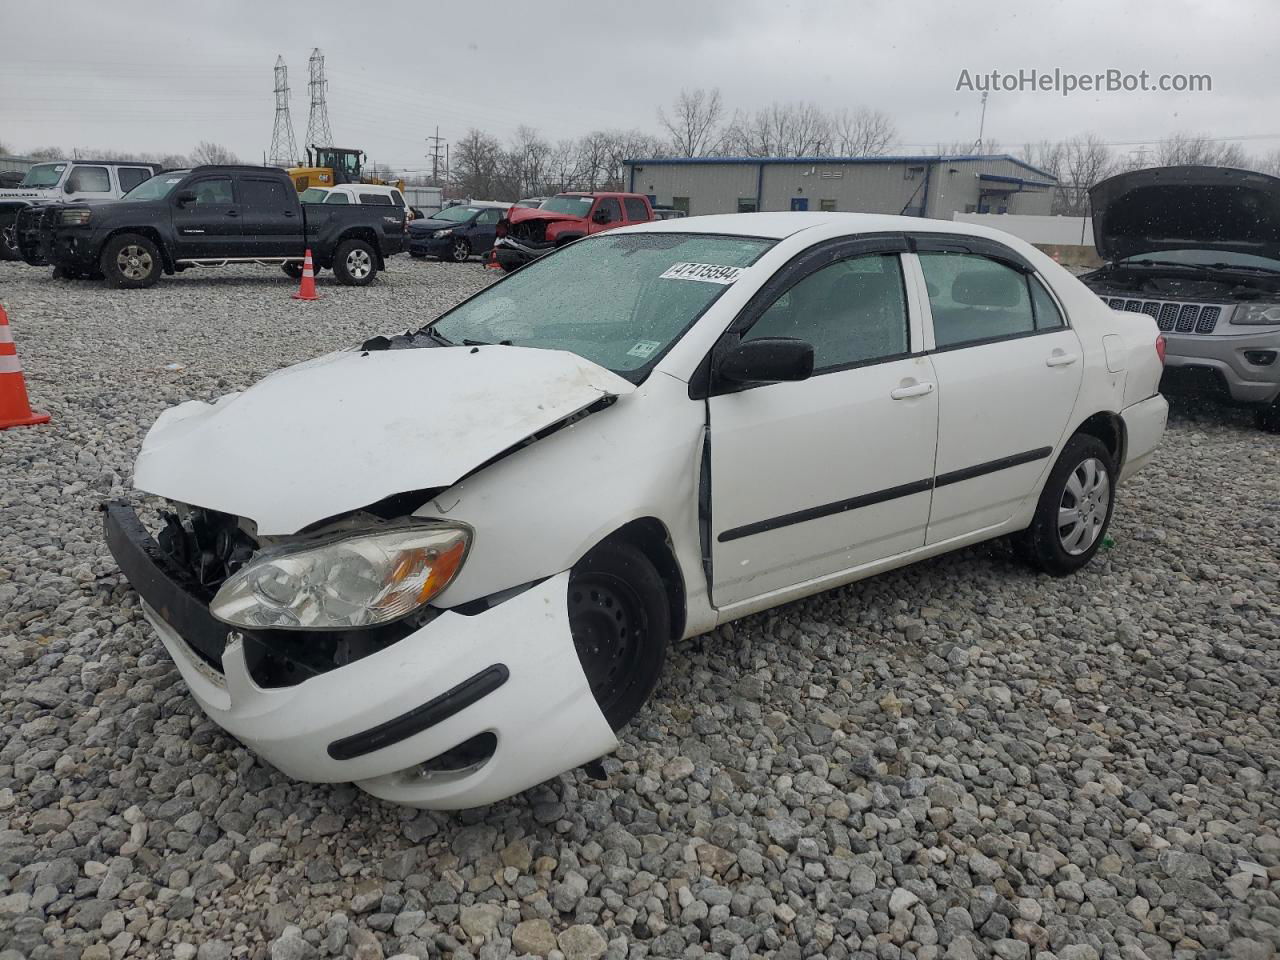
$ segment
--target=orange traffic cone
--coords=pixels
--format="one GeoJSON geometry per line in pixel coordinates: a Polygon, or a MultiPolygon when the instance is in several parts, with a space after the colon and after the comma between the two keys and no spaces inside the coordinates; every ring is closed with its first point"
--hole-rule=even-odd
{"type": "Polygon", "coordinates": [[[294,299],[305,300],[316,300],[320,299],[315,286],[313,260],[309,247],[305,253],[303,269],[299,290],[292,295],[294,299]]]}
{"type": "Polygon", "coordinates": [[[496,250],[491,248],[489,259],[485,263],[484,268],[487,269],[502,270],[501,266],[498,262],[496,255],[496,250]]]}
{"type": "Polygon", "coordinates": [[[16,353],[16,349],[5,310],[0,305],[0,429],[45,423],[51,419],[49,414],[35,411],[30,408],[21,366],[16,353]]]}

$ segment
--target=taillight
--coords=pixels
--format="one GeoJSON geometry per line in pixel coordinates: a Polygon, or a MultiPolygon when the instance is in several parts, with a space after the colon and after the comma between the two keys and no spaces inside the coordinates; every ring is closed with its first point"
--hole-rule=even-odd
{"type": "Polygon", "coordinates": [[[1166,351],[1166,342],[1165,338],[1162,334],[1158,334],[1155,341],[1155,349],[1162,367],[1165,363],[1166,351]]]}

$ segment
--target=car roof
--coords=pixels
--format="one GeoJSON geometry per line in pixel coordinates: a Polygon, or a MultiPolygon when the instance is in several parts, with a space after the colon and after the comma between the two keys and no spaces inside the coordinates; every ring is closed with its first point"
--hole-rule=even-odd
{"type": "Polygon", "coordinates": [[[710,233],[726,235],[758,237],[781,240],[810,229],[825,227],[839,227],[847,233],[915,232],[937,232],[987,237],[1007,242],[1008,236],[1000,231],[967,223],[903,216],[876,214],[828,212],[802,212],[796,211],[706,215],[652,221],[622,228],[629,232],[659,232],[710,233]]]}

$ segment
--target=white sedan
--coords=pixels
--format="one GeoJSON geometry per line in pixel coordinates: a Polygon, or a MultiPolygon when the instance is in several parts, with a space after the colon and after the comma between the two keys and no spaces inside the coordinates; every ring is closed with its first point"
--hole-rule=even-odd
{"type": "Polygon", "coordinates": [[[949,222],[850,214],[776,213],[674,219],[603,233],[570,245],[484,289],[426,326],[282,370],[216,403],[188,402],[164,412],[144,441],[134,484],[166,501],[155,540],[124,503],[106,507],[107,541],[195,697],[209,716],[289,776],[318,782],[351,781],[378,797],[419,807],[458,808],[491,803],[606,754],[658,683],[668,645],[743,616],[989,538],[1013,534],[1034,567],[1061,576],[1086,565],[1103,542],[1118,485],[1150,459],[1163,432],[1168,406],[1157,392],[1163,344],[1146,314],[1114,312],[1048,257],[1004,233],[949,222]]]}

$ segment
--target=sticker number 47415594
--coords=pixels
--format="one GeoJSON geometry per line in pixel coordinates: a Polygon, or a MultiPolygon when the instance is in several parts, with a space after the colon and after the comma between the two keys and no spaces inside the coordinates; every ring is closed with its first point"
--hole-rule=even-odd
{"type": "Polygon", "coordinates": [[[674,264],[659,276],[664,279],[672,279],[698,281],[723,285],[729,285],[737,280],[743,269],[739,267],[685,262],[674,264]]]}

